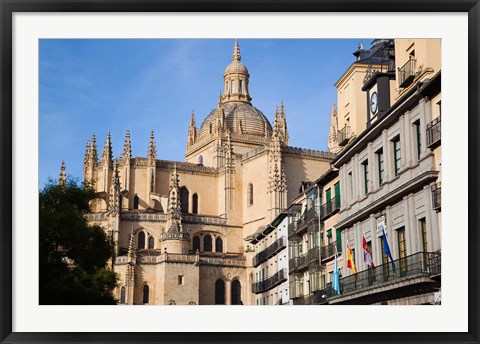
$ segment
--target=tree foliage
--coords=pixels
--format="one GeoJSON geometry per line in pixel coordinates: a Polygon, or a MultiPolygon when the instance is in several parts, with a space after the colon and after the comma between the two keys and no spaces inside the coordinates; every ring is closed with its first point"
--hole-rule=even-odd
{"type": "Polygon", "coordinates": [[[39,194],[39,240],[40,304],[82,304],[86,305],[117,304],[113,294],[117,279],[116,274],[107,267],[108,260],[113,256],[113,245],[103,228],[97,225],[89,225],[84,215],[90,211],[89,202],[95,198],[95,191],[89,186],[78,185],[75,181],[67,180],[65,185],[57,185],[50,181],[39,194]]]}

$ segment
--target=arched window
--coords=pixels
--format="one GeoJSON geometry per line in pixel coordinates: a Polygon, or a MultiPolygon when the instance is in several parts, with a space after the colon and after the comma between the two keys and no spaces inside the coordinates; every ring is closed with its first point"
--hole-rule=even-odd
{"type": "Polygon", "coordinates": [[[133,207],[134,209],[138,209],[139,207],[139,198],[136,194],[133,200],[133,207]]]}
{"type": "Polygon", "coordinates": [[[217,237],[215,241],[215,251],[218,252],[223,252],[223,240],[219,237],[217,237]]]}
{"type": "Polygon", "coordinates": [[[239,281],[238,280],[234,280],[231,284],[231,304],[234,305],[239,305],[243,304],[241,300],[241,286],[239,281]]]}
{"type": "Polygon", "coordinates": [[[198,158],[198,165],[203,165],[203,157],[201,154],[198,158]]]}
{"type": "Polygon", "coordinates": [[[187,188],[185,187],[181,187],[180,190],[180,202],[181,212],[184,213],[188,213],[189,205],[189,192],[187,188]]]}
{"type": "Polygon", "coordinates": [[[200,251],[200,238],[197,236],[196,235],[193,239],[193,250],[195,253],[197,249],[198,250],[200,251]]]}
{"type": "Polygon", "coordinates": [[[126,291],[125,286],[123,286],[121,287],[120,298],[120,302],[121,304],[125,304],[126,302],[126,291]]]}
{"type": "Polygon", "coordinates": [[[218,279],[215,284],[215,304],[225,305],[225,284],[223,280],[219,279],[218,279]]]}
{"type": "Polygon", "coordinates": [[[195,194],[193,194],[192,199],[192,213],[194,214],[198,214],[198,196],[195,192],[195,194]]]}
{"type": "Polygon", "coordinates": [[[149,286],[147,285],[146,284],[143,288],[143,304],[148,304],[149,302],[149,286]]]}
{"type": "Polygon", "coordinates": [[[251,183],[248,184],[247,197],[247,202],[248,206],[252,206],[253,204],[253,184],[251,183]]]}
{"type": "Polygon", "coordinates": [[[212,237],[208,234],[204,236],[204,251],[207,252],[211,252],[212,250],[212,237]]]}
{"type": "Polygon", "coordinates": [[[138,234],[138,239],[137,248],[140,249],[144,249],[145,247],[145,233],[142,231],[141,230],[138,234]]]}
{"type": "Polygon", "coordinates": [[[148,249],[154,249],[154,241],[155,241],[153,237],[151,235],[148,240],[148,249]]]}

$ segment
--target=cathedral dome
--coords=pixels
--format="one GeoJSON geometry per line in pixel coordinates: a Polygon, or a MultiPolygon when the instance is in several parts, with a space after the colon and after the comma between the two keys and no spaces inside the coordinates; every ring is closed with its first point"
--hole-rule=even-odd
{"type": "MultiPolygon", "coordinates": [[[[248,103],[240,102],[229,102],[219,105],[224,114],[226,129],[233,133],[241,133],[251,135],[266,137],[270,137],[272,133],[272,127],[268,119],[264,116],[262,112],[248,103]]],[[[214,127],[218,109],[211,111],[202,124],[199,131],[199,136],[200,138],[211,134],[214,127]]]]}
{"type": "Polygon", "coordinates": [[[239,61],[234,61],[228,65],[225,70],[224,73],[225,76],[229,74],[236,74],[234,73],[243,74],[249,76],[248,70],[246,66],[239,61]]]}

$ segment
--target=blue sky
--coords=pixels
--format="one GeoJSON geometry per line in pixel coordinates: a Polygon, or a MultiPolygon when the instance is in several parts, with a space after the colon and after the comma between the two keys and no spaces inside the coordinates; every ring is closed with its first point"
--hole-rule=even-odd
{"type": "MultiPolygon", "coordinates": [[[[195,111],[197,128],[217,104],[219,91],[223,89],[223,71],[231,60],[234,40],[228,39],[41,39],[40,45],[39,76],[40,80],[39,103],[39,185],[41,189],[49,178],[58,179],[61,161],[65,160],[68,175],[83,181],[83,160],[86,142],[95,132],[99,156],[104,145],[107,131],[111,131],[114,158],[122,153],[126,129],[130,129],[133,156],[146,156],[150,131],[155,130],[158,159],[184,161],[187,133],[191,110],[195,111]]],[[[291,39],[240,39],[242,61],[250,71],[249,89],[253,104],[272,122],[275,106],[284,101],[291,146],[326,151],[331,105],[337,100],[334,84],[354,60],[353,53],[361,41],[368,47],[372,39],[337,40],[291,39]]]]}

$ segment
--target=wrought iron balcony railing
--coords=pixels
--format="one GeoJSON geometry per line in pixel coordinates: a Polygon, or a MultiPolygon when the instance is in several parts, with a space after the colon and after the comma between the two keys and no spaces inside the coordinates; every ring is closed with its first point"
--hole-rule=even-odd
{"type": "Polygon", "coordinates": [[[306,253],[298,257],[294,257],[289,260],[289,269],[290,271],[303,269],[304,268],[308,266],[307,257],[308,253],[306,253]]]}
{"type": "MultiPolygon", "coordinates": [[[[396,269],[393,271],[391,263],[379,265],[372,269],[368,269],[340,279],[340,286],[341,294],[352,293],[375,285],[379,287],[384,284],[410,276],[420,274],[424,274],[430,276],[441,275],[441,257],[440,252],[419,252],[406,257],[394,260],[396,269]]],[[[328,297],[336,296],[335,291],[331,290],[331,283],[328,283],[326,289],[328,297]]]]}
{"type": "Polygon", "coordinates": [[[414,59],[409,59],[403,66],[398,69],[399,85],[399,87],[404,88],[408,87],[413,81],[415,76],[415,70],[416,60],[414,59]]]}
{"type": "Polygon", "coordinates": [[[438,211],[439,210],[441,209],[441,184],[440,182],[435,184],[431,186],[432,196],[432,205],[433,209],[438,211]]]}
{"type": "Polygon", "coordinates": [[[255,293],[260,293],[268,290],[282,283],[287,280],[288,276],[286,269],[281,269],[271,277],[264,280],[252,284],[252,291],[255,293]]]}
{"type": "Polygon", "coordinates": [[[287,239],[286,237],[282,237],[278,239],[264,250],[255,255],[253,259],[253,264],[255,267],[257,266],[261,263],[267,260],[283,249],[287,247],[287,239]]]}
{"type": "Polygon", "coordinates": [[[351,130],[350,126],[344,125],[346,126],[342,129],[338,131],[338,144],[339,146],[343,146],[346,145],[351,137],[351,130]]]}
{"type": "Polygon", "coordinates": [[[297,221],[295,231],[298,235],[299,234],[305,230],[307,226],[311,223],[312,220],[314,220],[318,219],[318,213],[317,208],[313,207],[309,209],[304,213],[302,215],[297,221]]]}
{"type": "Polygon", "coordinates": [[[334,257],[335,253],[336,251],[337,253],[337,241],[335,241],[322,247],[321,252],[322,260],[325,260],[334,257]]]}
{"type": "Polygon", "coordinates": [[[307,253],[308,264],[312,264],[320,262],[319,261],[320,256],[319,252],[319,248],[320,247],[316,246],[312,248],[307,252],[307,253]]]}
{"type": "Polygon", "coordinates": [[[320,212],[320,218],[323,220],[334,213],[335,212],[340,210],[340,195],[337,195],[337,196],[333,198],[328,202],[322,204],[320,212]]]}
{"type": "Polygon", "coordinates": [[[288,225],[288,235],[290,236],[294,234],[295,234],[296,228],[296,221],[294,221],[288,225]]]}
{"type": "Polygon", "coordinates": [[[432,148],[436,147],[437,146],[441,143],[441,116],[439,116],[433,120],[429,123],[428,123],[426,127],[426,131],[427,147],[432,148]]]}

